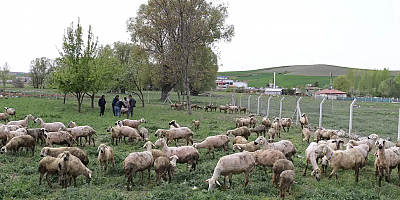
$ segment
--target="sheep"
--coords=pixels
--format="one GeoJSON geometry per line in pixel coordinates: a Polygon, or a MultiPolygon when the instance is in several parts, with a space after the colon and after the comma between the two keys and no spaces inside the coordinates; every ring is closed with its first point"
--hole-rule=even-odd
{"type": "Polygon", "coordinates": [[[302,130],[302,136],[303,140],[301,141],[306,142],[306,140],[309,144],[309,140],[311,135],[315,135],[315,129],[310,128],[312,127],[304,126],[304,128],[302,130]]]}
{"type": "MultiPolygon", "coordinates": [[[[386,149],[385,146],[387,141],[381,139],[381,140],[376,141],[375,146],[377,153],[375,164],[377,169],[379,173],[379,187],[381,187],[381,183],[383,176],[385,176],[385,180],[389,183],[390,179],[391,170],[397,167],[400,170],[400,148],[398,147],[393,147],[386,149]]],[[[400,171],[399,172],[398,170],[398,176],[400,180],[400,171]]]]}
{"type": "Polygon", "coordinates": [[[139,133],[143,140],[147,140],[145,141],[149,140],[149,134],[148,130],[144,127],[142,127],[139,129],[139,133]]]}
{"type": "Polygon", "coordinates": [[[247,141],[244,137],[240,136],[236,136],[233,141],[233,145],[236,144],[246,144],[247,142],[247,141]]]}
{"type": "Polygon", "coordinates": [[[58,144],[60,145],[65,144],[69,147],[72,146],[73,143],[75,143],[75,141],[72,135],[65,131],[52,132],[48,132],[46,128],[44,135],[46,142],[46,144],[50,145],[50,147],[53,147],[53,144],[58,144]]]}
{"type": "Polygon", "coordinates": [[[209,105],[204,106],[205,113],[206,112],[208,112],[209,108],[212,112],[211,108],[211,104],[209,105]]]}
{"type": "Polygon", "coordinates": [[[107,170],[108,163],[111,162],[113,166],[115,166],[114,159],[114,153],[112,147],[108,146],[105,144],[100,144],[97,151],[99,152],[98,154],[98,158],[99,164],[100,166],[104,165],[104,170],[107,170]]]}
{"type": "Polygon", "coordinates": [[[154,160],[154,169],[156,173],[156,177],[157,185],[161,184],[160,183],[160,178],[163,177],[165,181],[165,177],[167,173],[168,175],[168,182],[171,182],[171,178],[173,175],[177,170],[176,166],[176,162],[178,158],[176,155],[172,155],[169,160],[167,157],[160,157],[154,160]],[[171,158],[171,162],[170,160],[171,158]]]}
{"type": "Polygon", "coordinates": [[[180,128],[180,125],[176,123],[176,120],[171,120],[173,121],[169,122],[170,128],[180,128]]]}
{"type": "MultiPolygon", "coordinates": [[[[87,138],[89,138],[89,146],[92,139],[93,143],[93,146],[95,146],[95,142],[94,138],[92,138],[93,135],[97,135],[95,130],[91,127],[86,125],[84,126],[77,126],[75,122],[71,121],[68,125],[68,128],[65,130],[67,131],[73,136],[75,140],[80,139],[83,137],[85,138],[85,143],[83,146],[86,145],[87,141],[87,138]]],[[[81,140],[80,143],[82,145],[81,140]]]]}
{"type": "Polygon", "coordinates": [[[197,110],[197,104],[191,104],[191,109],[193,110],[197,110]]]}
{"type": "Polygon", "coordinates": [[[334,139],[332,138],[337,137],[337,132],[335,130],[327,129],[318,128],[315,132],[315,138],[316,142],[317,142],[323,139],[329,140],[330,139],[334,139]]]}
{"type": "Polygon", "coordinates": [[[218,107],[219,106],[215,105],[211,104],[211,112],[212,110],[216,111],[218,107]]]}
{"type": "Polygon", "coordinates": [[[156,149],[152,149],[153,162],[153,164],[155,160],[159,157],[167,157],[165,153],[163,151],[156,149]]]}
{"type": "Polygon", "coordinates": [[[291,118],[281,118],[280,120],[283,130],[283,131],[288,132],[289,132],[292,122],[291,118]],[[285,128],[286,126],[287,130],[285,130],[285,128]]]}
{"type": "MultiPolygon", "coordinates": [[[[272,167],[276,160],[281,159],[286,159],[285,155],[281,152],[282,151],[272,149],[269,149],[265,150],[258,150],[254,152],[247,152],[251,155],[252,155],[255,160],[255,162],[256,166],[263,166],[265,174],[267,174],[266,167],[271,167],[271,169],[272,171],[272,167]]],[[[256,168],[255,169],[255,174],[257,174],[256,168]]]]}
{"type": "Polygon", "coordinates": [[[367,139],[361,141],[349,140],[348,143],[347,142],[346,146],[349,145],[354,146],[358,146],[362,144],[364,144],[368,145],[369,149],[368,147],[368,152],[370,152],[373,148],[373,144],[371,140],[367,139]]]}
{"type": "Polygon", "coordinates": [[[276,130],[274,128],[270,128],[268,131],[268,142],[274,142],[274,138],[276,133],[276,130]]]}
{"type": "Polygon", "coordinates": [[[251,118],[237,118],[236,121],[236,128],[242,127],[244,126],[249,127],[249,126],[251,122],[251,118]]]}
{"type": "Polygon", "coordinates": [[[133,139],[135,138],[138,140],[136,141],[141,141],[141,137],[136,129],[128,126],[121,126],[123,127],[119,127],[121,138],[123,135],[125,143],[126,143],[125,137],[126,139],[126,137],[130,138],[127,140],[133,143],[133,139]]]}
{"type": "Polygon", "coordinates": [[[41,141],[41,145],[44,145],[45,141],[44,135],[45,129],[43,128],[35,128],[31,129],[25,129],[27,130],[27,134],[31,136],[35,139],[37,144],[39,143],[39,139],[41,141]]]}
{"type": "Polygon", "coordinates": [[[249,128],[250,132],[254,132],[257,133],[257,137],[259,137],[261,135],[265,136],[266,130],[266,126],[261,124],[254,128],[250,128],[250,130],[249,128]]]}
{"type": "Polygon", "coordinates": [[[228,107],[227,106],[219,105],[218,107],[220,111],[220,114],[223,109],[224,113],[227,113],[227,109],[228,107]]]}
{"type": "Polygon", "coordinates": [[[250,116],[250,122],[249,127],[255,128],[257,122],[257,118],[254,116],[250,116]]]}
{"type": "Polygon", "coordinates": [[[17,136],[8,141],[8,143],[3,147],[1,149],[0,153],[2,154],[12,150],[13,151],[18,152],[20,147],[26,147],[26,153],[28,153],[28,149],[31,149],[32,153],[32,156],[34,156],[35,143],[35,139],[32,136],[28,135],[20,135],[22,136],[17,136]]]}
{"type": "Polygon", "coordinates": [[[199,105],[196,106],[197,109],[201,109],[202,110],[204,108],[199,105]]]}
{"type": "Polygon", "coordinates": [[[267,141],[262,135],[255,140],[255,144],[259,144],[263,145],[263,148],[266,149],[273,149],[282,151],[284,153],[288,160],[292,160],[292,156],[297,152],[297,150],[290,141],[286,140],[282,140],[278,142],[274,143],[267,143],[267,141]]]}
{"type": "MultiPolygon", "coordinates": [[[[61,157],[55,157],[47,156],[41,159],[39,163],[38,170],[40,174],[39,183],[40,186],[43,177],[45,173],[46,174],[46,178],[49,186],[52,187],[49,179],[49,175],[52,174],[57,174],[59,175],[59,179],[61,179],[60,175],[61,176],[62,176],[67,173],[69,166],[69,162],[70,156],[69,152],[64,152],[61,157]]],[[[65,187],[64,183],[62,186],[65,187]]]]}
{"type": "Polygon", "coordinates": [[[30,113],[29,116],[28,114],[24,120],[15,121],[11,121],[6,124],[8,125],[19,125],[23,127],[27,127],[27,126],[29,119],[34,120],[34,118],[30,113]]]}
{"type": "Polygon", "coordinates": [[[281,198],[284,198],[285,196],[285,191],[288,191],[290,195],[292,190],[292,184],[293,186],[295,174],[293,170],[284,170],[280,175],[280,194],[281,198]]]}
{"type": "Polygon", "coordinates": [[[241,136],[245,138],[247,140],[251,133],[250,132],[249,128],[245,127],[241,127],[237,128],[233,130],[228,130],[227,132],[227,136],[229,136],[231,134],[235,136],[241,136]]]}
{"type": "Polygon", "coordinates": [[[284,159],[279,159],[274,163],[272,168],[273,174],[273,176],[272,181],[275,186],[278,184],[280,180],[280,176],[283,171],[288,170],[294,170],[294,166],[292,162],[288,160],[284,159]]]}
{"type": "Polygon", "coordinates": [[[272,126],[270,127],[275,129],[275,132],[278,136],[280,139],[280,135],[282,127],[282,126],[279,120],[279,118],[275,118],[275,119],[271,125],[272,126]]]}
{"type": "Polygon", "coordinates": [[[27,134],[27,130],[25,128],[21,128],[14,131],[12,131],[8,130],[8,127],[6,127],[5,132],[7,135],[7,141],[9,141],[14,137],[22,135],[26,135],[27,134]]]}
{"type": "Polygon", "coordinates": [[[141,118],[140,120],[132,120],[126,119],[122,120],[122,125],[125,126],[129,126],[129,127],[138,129],[138,126],[142,123],[148,123],[144,120],[146,119],[141,118]]]}
{"type": "Polygon", "coordinates": [[[113,144],[114,143],[114,139],[115,139],[115,145],[117,145],[118,141],[118,140],[121,136],[121,132],[119,127],[111,127],[111,126],[107,128],[107,132],[110,132],[111,134],[111,144],[113,144]]]}
{"type": "Polygon", "coordinates": [[[210,150],[211,150],[213,155],[213,160],[215,157],[214,152],[214,148],[223,148],[225,152],[227,151],[227,147],[230,140],[229,140],[228,136],[224,135],[217,135],[215,136],[210,136],[206,138],[203,142],[199,143],[194,143],[193,146],[194,147],[197,149],[202,148],[207,148],[208,150],[208,154],[210,154],[210,150]]]}
{"type": "Polygon", "coordinates": [[[263,117],[262,119],[262,123],[265,127],[266,125],[266,128],[269,128],[267,129],[271,128],[272,123],[270,119],[267,117],[263,117]]]}
{"type": "Polygon", "coordinates": [[[208,191],[211,192],[214,190],[216,182],[219,186],[218,178],[220,175],[224,176],[224,183],[223,187],[225,190],[226,184],[226,176],[230,177],[229,178],[230,188],[233,189],[232,180],[232,174],[236,174],[245,173],[245,180],[243,186],[244,188],[248,184],[250,172],[252,171],[255,166],[255,161],[253,157],[249,153],[245,152],[237,153],[221,157],[218,162],[214,170],[213,174],[211,178],[205,181],[209,183],[208,191]]]}
{"type": "Polygon", "coordinates": [[[162,132],[166,130],[167,129],[157,129],[155,133],[155,136],[159,138],[163,137],[162,136],[162,132]]]}
{"type": "Polygon", "coordinates": [[[134,186],[132,179],[134,174],[138,171],[142,172],[141,173],[141,185],[143,185],[143,171],[147,169],[148,171],[148,180],[150,183],[150,173],[151,167],[153,164],[153,159],[151,151],[154,144],[149,141],[147,141],[144,146],[147,150],[143,152],[140,152],[130,153],[125,159],[123,163],[123,168],[125,175],[126,178],[127,176],[127,190],[130,191],[129,187],[130,183],[134,186]]]}
{"type": "Polygon", "coordinates": [[[329,166],[332,170],[331,174],[329,176],[330,179],[334,174],[336,177],[337,183],[338,181],[338,177],[337,173],[339,169],[351,169],[355,170],[355,181],[357,184],[358,180],[359,170],[361,166],[365,166],[365,159],[359,150],[355,149],[343,150],[345,151],[339,150],[335,151],[326,144],[320,144],[315,151],[316,154],[322,154],[326,156],[328,158],[329,166]]]}
{"type": "Polygon", "coordinates": [[[239,115],[242,111],[244,115],[246,112],[246,107],[239,106],[238,108],[239,110],[239,115]]]}
{"type": "Polygon", "coordinates": [[[200,125],[200,121],[192,120],[194,127],[196,130],[198,129],[200,125]]]}
{"type": "Polygon", "coordinates": [[[8,134],[7,133],[9,131],[16,131],[16,130],[21,128],[20,126],[14,125],[8,125],[0,124],[0,139],[2,139],[2,144],[4,145],[6,144],[8,140],[7,139],[8,134]],[[7,128],[7,132],[6,131],[7,128]]]}
{"type": "Polygon", "coordinates": [[[9,122],[9,115],[6,113],[0,113],[0,121],[4,121],[7,122],[5,121],[9,122]]]}
{"type": "Polygon", "coordinates": [[[67,151],[71,154],[79,158],[83,164],[87,166],[89,162],[88,156],[87,155],[84,151],[77,147],[63,147],[55,148],[47,147],[43,147],[40,154],[41,157],[48,156],[57,157],[57,156],[65,151],[67,151]]]}
{"type": "Polygon", "coordinates": [[[239,150],[241,152],[243,151],[252,152],[256,151],[260,149],[260,145],[254,142],[248,142],[250,143],[242,144],[234,144],[233,147],[233,152],[236,152],[234,151],[239,150]]]}
{"type": "Polygon", "coordinates": [[[177,140],[180,139],[184,138],[186,141],[186,145],[189,145],[189,143],[193,144],[193,132],[187,127],[179,127],[181,128],[176,128],[168,130],[164,130],[161,132],[161,136],[167,138],[167,142],[168,144],[173,141],[175,142],[175,146],[177,146],[177,140]]]}
{"type": "Polygon", "coordinates": [[[308,119],[305,113],[303,113],[300,119],[301,129],[305,129],[303,128],[308,127],[308,119]]]}
{"type": "Polygon", "coordinates": [[[343,148],[344,141],[341,139],[330,139],[332,140],[328,140],[327,143],[334,151],[338,150],[342,150],[343,148]]]}
{"type": "MultiPolygon", "coordinates": [[[[76,178],[80,175],[86,176],[89,180],[89,182],[92,178],[92,171],[83,164],[79,158],[71,154],[69,156],[69,167],[66,174],[68,175],[69,181],[69,185],[71,185],[71,181],[73,178],[74,182],[74,186],[76,186],[76,178]]],[[[65,156],[67,151],[63,153],[59,155],[58,154],[58,158],[65,156]]]]}
{"type": "Polygon", "coordinates": [[[239,108],[236,106],[229,106],[228,105],[227,110],[231,112],[232,115],[234,113],[232,112],[238,113],[239,108]]]}
{"type": "Polygon", "coordinates": [[[316,176],[314,177],[318,180],[316,181],[320,181],[321,171],[318,166],[317,163],[317,156],[315,152],[315,150],[318,146],[319,145],[315,142],[311,142],[310,144],[305,151],[306,157],[306,164],[303,176],[306,176],[306,172],[308,167],[308,164],[311,163],[313,171],[311,172],[311,176],[316,176]]]}
{"type": "Polygon", "coordinates": [[[41,118],[36,118],[34,121],[34,123],[40,123],[41,127],[46,129],[46,130],[50,132],[54,132],[58,131],[61,127],[62,130],[66,130],[66,129],[65,125],[61,122],[45,123],[44,122],[41,118]]]}
{"type": "Polygon", "coordinates": [[[200,155],[197,149],[192,146],[172,147],[168,147],[166,142],[162,137],[155,142],[155,146],[160,146],[162,150],[167,156],[168,157],[170,157],[174,155],[178,156],[179,159],[176,161],[179,163],[186,163],[189,165],[191,165],[190,170],[195,170],[196,168],[196,163],[199,158],[200,155]]]}
{"type": "Polygon", "coordinates": [[[4,109],[5,113],[6,113],[10,116],[14,116],[14,119],[16,117],[16,113],[15,109],[6,107],[4,107],[4,109]]]}
{"type": "Polygon", "coordinates": [[[121,108],[121,116],[123,114],[127,114],[128,112],[128,108],[121,108]]]}
{"type": "MultiPolygon", "coordinates": [[[[348,149],[354,148],[360,151],[360,152],[363,156],[364,157],[366,162],[364,163],[367,164],[368,158],[368,152],[369,146],[366,144],[361,144],[358,146],[353,146],[350,144],[349,143],[346,147],[346,151],[348,149]]],[[[365,166],[361,166],[362,169],[365,166]]]]}

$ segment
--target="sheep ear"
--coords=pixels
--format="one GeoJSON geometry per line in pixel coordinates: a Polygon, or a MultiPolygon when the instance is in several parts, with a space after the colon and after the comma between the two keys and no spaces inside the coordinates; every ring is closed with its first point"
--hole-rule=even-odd
{"type": "Polygon", "coordinates": [[[209,182],[210,179],[206,179],[208,180],[205,180],[205,182],[209,182]]]}
{"type": "Polygon", "coordinates": [[[220,187],[221,185],[217,180],[216,182],[220,187]]]}
{"type": "Polygon", "coordinates": [[[332,141],[332,143],[336,143],[336,141],[332,141]]]}

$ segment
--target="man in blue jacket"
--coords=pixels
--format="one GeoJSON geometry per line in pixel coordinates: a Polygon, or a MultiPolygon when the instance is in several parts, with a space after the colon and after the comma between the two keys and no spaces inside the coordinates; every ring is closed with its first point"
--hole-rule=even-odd
{"type": "Polygon", "coordinates": [[[121,109],[123,105],[126,109],[125,103],[124,105],[123,101],[118,101],[117,103],[116,101],[115,108],[115,114],[118,115],[119,118],[121,115],[121,109]]]}
{"type": "Polygon", "coordinates": [[[105,95],[102,95],[98,102],[98,105],[100,109],[100,116],[104,116],[105,104],[106,104],[105,95]]]}
{"type": "Polygon", "coordinates": [[[115,105],[119,100],[119,95],[115,95],[117,96],[112,100],[112,108],[114,116],[116,116],[115,109],[115,105]]]}

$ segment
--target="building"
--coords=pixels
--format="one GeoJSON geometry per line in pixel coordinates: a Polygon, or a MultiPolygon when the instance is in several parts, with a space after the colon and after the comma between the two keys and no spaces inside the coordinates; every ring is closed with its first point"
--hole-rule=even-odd
{"type": "Polygon", "coordinates": [[[337,99],[337,97],[347,97],[347,93],[345,92],[333,89],[325,89],[320,91],[319,91],[315,93],[317,99],[318,98],[324,98],[333,99],[337,99]]]}
{"type": "Polygon", "coordinates": [[[282,93],[282,89],[280,88],[266,88],[264,93],[268,95],[281,95],[282,93]]]}
{"type": "Polygon", "coordinates": [[[317,87],[308,86],[312,84],[307,84],[307,87],[305,88],[306,92],[307,95],[310,96],[315,96],[315,94],[316,92],[321,90],[321,88],[317,87]]]}
{"type": "Polygon", "coordinates": [[[224,88],[235,87],[247,89],[248,88],[248,84],[245,82],[241,82],[227,79],[229,78],[225,76],[217,76],[217,80],[214,82],[217,84],[217,88],[224,88]]]}

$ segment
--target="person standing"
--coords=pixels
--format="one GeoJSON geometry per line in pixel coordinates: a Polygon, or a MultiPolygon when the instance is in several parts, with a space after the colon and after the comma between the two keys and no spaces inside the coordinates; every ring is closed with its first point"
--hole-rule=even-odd
{"type": "Polygon", "coordinates": [[[129,115],[130,113],[132,118],[133,116],[133,109],[135,106],[136,101],[133,99],[132,95],[129,95],[128,104],[128,109],[127,118],[129,118],[129,115]]]}
{"type": "Polygon", "coordinates": [[[128,106],[128,101],[127,97],[124,97],[124,98],[123,102],[125,106],[128,106]]]}
{"type": "Polygon", "coordinates": [[[112,100],[112,108],[114,116],[116,116],[115,109],[115,105],[119,100],[119,95],[115,95],[117,96],[112,100]]]}
{"type": "Polygon", "coordinates": [[[121,115],[121,109],[123,105],[126,109],[125,103],[124,105],[123,101],[118,101],[117,103],[116,101],[115,108],[115,113],[119,118],[121,115]]]}
{"type": "Polygon", "coordinates": [[[106,101],[105,99],[105,95],[102,95],[98,102],[98,105],[100,109],[100,116],[104,116],[105,107],[106,101]]]}

